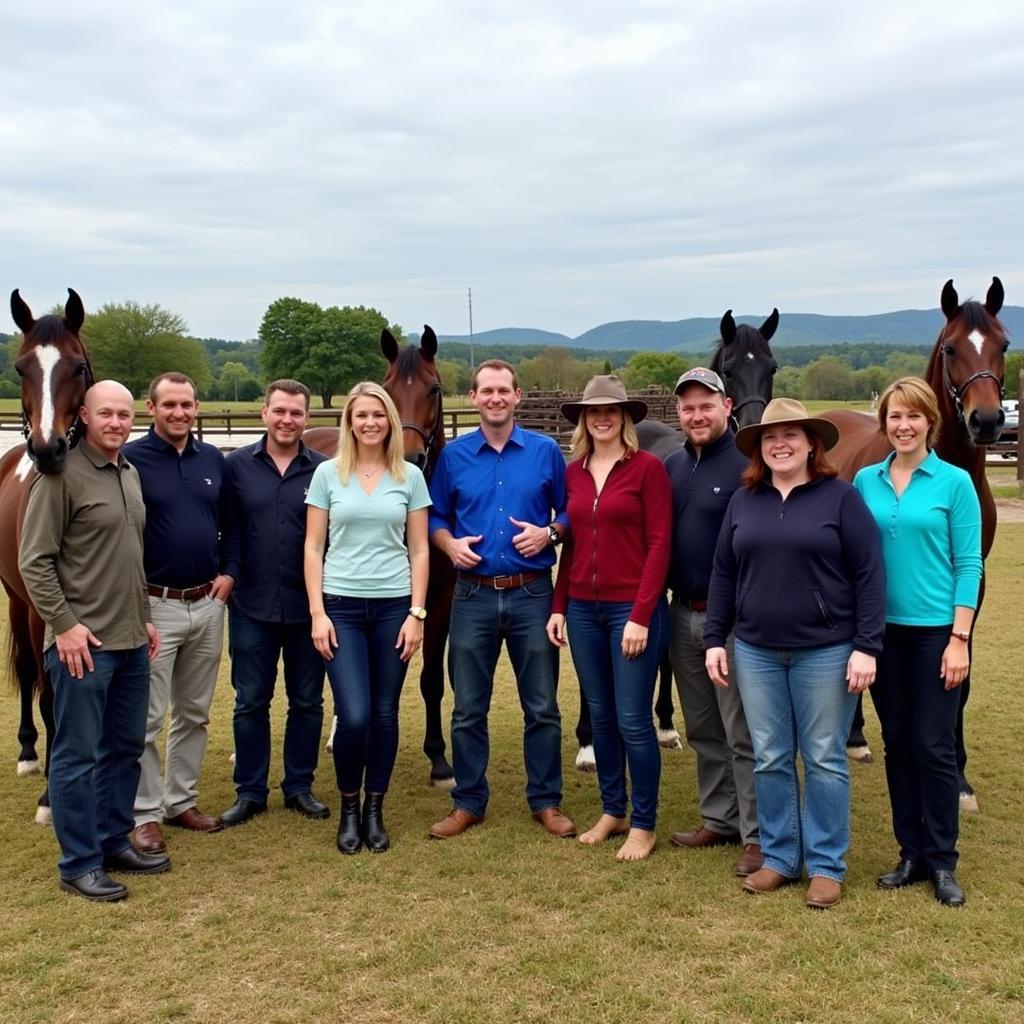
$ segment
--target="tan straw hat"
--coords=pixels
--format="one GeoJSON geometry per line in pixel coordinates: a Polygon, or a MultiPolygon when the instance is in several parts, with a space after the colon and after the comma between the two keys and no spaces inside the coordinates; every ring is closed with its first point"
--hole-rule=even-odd
{"type": "Polygon", "coordinates": [[[583,410],[589,406],[621,405],[628,411],[634,423],[640,422],[646,417],[648,410],[646,403],[635,399],[629,399],[624,384],[616,375],[597,375],[588,382],[584,390],[581,400],[562,404],[561,413],[574,424],[578,423],[583,410]]]}
{"type": "Polygon", "coordinates": [[[788,398],[778,398],[771,401],[765,409],[760,423],[749,425],[740,429],[736,435],[735,442],[737,448],[747,457],[751,457],[760,440],[761,434],[770,426],[788,425],[792,424],[801,426],[805,430],[818,436],[824,444],[826,450],[830,450],[839,440],[839,429],[829,420],[809,416],[805,406],[797,400],[788,398]]]}

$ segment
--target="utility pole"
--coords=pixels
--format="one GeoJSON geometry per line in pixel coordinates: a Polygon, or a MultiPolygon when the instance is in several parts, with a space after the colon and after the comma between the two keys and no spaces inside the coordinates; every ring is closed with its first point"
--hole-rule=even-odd
{"type": "Polygon", "coordinates": [[[469,338],[471,370],[475,370],[474,339],[473,332],[472,299],[472,291],[470,286],[468,292],[469,331],[469,338]]]}

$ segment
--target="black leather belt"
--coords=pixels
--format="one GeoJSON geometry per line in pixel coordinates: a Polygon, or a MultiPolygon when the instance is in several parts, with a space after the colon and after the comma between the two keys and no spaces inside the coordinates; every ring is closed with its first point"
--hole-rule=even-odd
{"type": "Polygon", "coordinates": [[[156,598],[177,600],[190,603],[200,600],[211,593],[213,585],[212,581],[207,583],[184,589],[165,587],[147,583],[147,591],[149,595],[156,598]]]}

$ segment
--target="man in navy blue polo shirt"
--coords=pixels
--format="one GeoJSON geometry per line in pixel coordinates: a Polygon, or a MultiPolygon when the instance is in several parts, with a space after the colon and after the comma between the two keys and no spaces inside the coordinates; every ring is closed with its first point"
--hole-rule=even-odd
{"type": "Polygon", "coordinates": [[[262,440],[228,454],[225,465],[226,517],[226,572],[237,580],[229,608],[229,636],[232,684],[236,692],[233,722],[236,760],[234,774],[237,802],[220,816],[224,826],[240,825],[267,809],[270,750],[270,705],[274,694],[279,658],[283,657],[285,686],[288,704],[283,749],[284,772],[281,784],[286,807],[311,818],[328,818],[330,811],[312,792],[323,718],[324,663],[311,640],[311,622],[303,573],[303,554],[306,514],[305,499],[315,467],[327,457],[307,448],[301,440],[308,416],[310,390],[298,381],[283,379],[268,384],[261,415],[267,430],[262,440]]]}
{"type": "Polygon", "coordinates": [[[221,493],[224,459],[217,447],[197,441],[191,431],[198,408],[194,381],[180,372],[160,374],[150,385],[147,409],[154,421],[147,435],[122,449],[139,474],[147,513],[144,540],[144,561],[151,617],[163,640],[161,651],[151,666],[145,750],[140,761],[140,779],[134,807],[136,848],[155,854],[166,849],[160,822],[206,833],[220,829],[219,820],[197,809],[197,785],[207,742],[207,726],[219,668],[223,641],[223,610],[235,581],[220,570],[221,493]],[[169,708],[170,718],[163,774],[158,743],[169,708]]]}
{"type": "Polygon", "coordinates": [[[430,484],[432,502],[429,521],[432,542],[450,558],[458,573],[452,606],[449,646],[449,672],[455,695],[451,732],[455,778],[452,812],[429,829],[433,839],[451,838],[483,820],[490,795],[486,776],[489,748],[487,717],[501,644],[505,642],[515,675],[524,716],[524,756],[527,776],[526,797],[534,818],[550,833],[561,838],[575,836],[577,826],[562,812],[561,723],[557,702],[558,652],[547,640],[545,631],[553,593],[551,574],[556,546],[566,529],[565,461],[554,440],[516,426],[513,415],[521,396],[513,366],[492,359],[478,366],[469,395],[482,417],[479,429],[445,446],[430,484]]]}

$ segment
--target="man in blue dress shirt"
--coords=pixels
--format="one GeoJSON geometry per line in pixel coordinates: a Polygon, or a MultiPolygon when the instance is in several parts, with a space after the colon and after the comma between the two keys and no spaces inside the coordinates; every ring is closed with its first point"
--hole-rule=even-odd
{"type": "Polygon", "coordinates": [[[309,389],[298,381],[283,379],[268,384],[261,415],[267,430],[262,440],[232,452],[225,460],[226,519],[225,572],[237,580],[229,608],[229,637],[232,684],[236,692],[233,720],[236,761],[234,774],[237,802],[220,816],[223,826],[240,825],[267,809],[270,750],[270,705],[274,694],[278,661],[283,655],[285,688],[288,702],[283,749],[284,771],[281,785],[286,807],[311,818],[328,818],[330,809],[313,795],[312,788],[318,757],[323,716],[324,663],[311,641],[311,623],[303,573],[303,550],[305,535],[305,499],[315,467],[327,457],[307,448],[300,440],[308,419],[309,389]]]}
{"type": "Polygon", "coordinates": [[[565,461],[553,439],[517,427],[513,417],[522,395],[512,365],[493,359],[478,366],[469,395],[482,417],[479,429],[445,446],[430,484],[432,502],[429,521],[432,542],[446,554],[458,572],[452,607],[449,646],[449,671],[455,695],[451,732],[455,778],[452,812],[429,829],[433,839],[451,838],[483,820],[490,795],[486,776],[489,748],[487,717],[502,640],[506,645],[516,678],[524,719],[524,751],[527,801],[535,819],[552,834],[562,839],[576,835],[576,825],[562,812],[561,723],[557,702],[558,652],[547,640],[545,628],[550,612],[555,548],[566,528],[565,461]]]}
{"type": "Polygon", "coordinates": [[[198,441],[191,432],[198,408],[194,381],[180,372],[161,373],[150,385],[147,409],[154,421],[147,435],[124,446],[123,453],[139,473],[146,510],[144,561],[151,617],[164,642],[151,667],[145,751],[140,761],[140,779],[134,807],[136,848],[154,854],[166,849],[161,823],[207,833],[220,829],[219,819],[197,809],[197,786],[207,742],[207,726],[221,659],[223,639],[223,610],[235,581],[220,570],[221,497],[224,457],[216,447],[198,441]],[[170,710],[163,773],[157,743],[170,710]]]}

